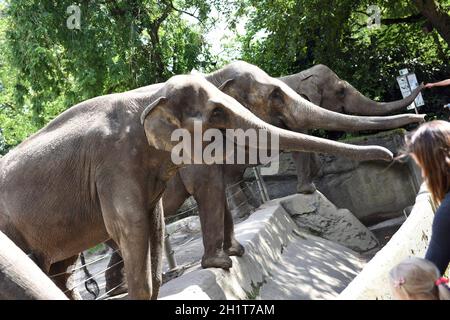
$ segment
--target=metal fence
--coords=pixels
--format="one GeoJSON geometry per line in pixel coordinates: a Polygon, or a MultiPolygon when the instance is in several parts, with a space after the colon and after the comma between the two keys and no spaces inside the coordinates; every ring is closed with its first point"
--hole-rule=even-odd
{"type": "MultiPolygon", "coordinates": [[[[71,273],[74,284],[69,284],[64,294],[74,290],[78,292],[83,299],[94,300],[100,300],[108,298],[112,292],[123,286],[126,282],[122,282],[113,288],[106,290],[105,285],[105,272],[124,263],[122,259],[111,265],[108,264],[113,254],[118,252],[118,250],[112,250],[106,243],[102,243],[95,247],[100,249],[101,251],[105,251],[98,256],[92,249],[84,252],[81,256],[76,265],[66,272],[50,275],[51,280],[71,273]],[[88,256],[87,263],[85,257],[88,256]]],[[[243,206],[247,204],[249,208],[253,208],[252,202],[263,203],[269,200],[268,194],[263,180],[257,168],[253,168],[255,180],[241,180],[231,185],[228,185],[226,189],[226,200],[230,210],[239,211],[243,206]],[[251,198],[256,194],[257,199],[249,199],[249,193],[251,198]],[[239,198],[238,203],[235,198],[239,198]]],[[[165,244],[165,253],[169,268],[166,272],[176,271],[177,267],[175,252],[172,247],[170,237],[180,229],[168,233],[166,227],[165,244]]],[[[177,214],[166,219],[166,224],[191,216],[198,215],[198,205],[193,205],[188,208],[181,209],[177,214]]],[[[246,212],[247,216],[252,212],[246,212]]]]}

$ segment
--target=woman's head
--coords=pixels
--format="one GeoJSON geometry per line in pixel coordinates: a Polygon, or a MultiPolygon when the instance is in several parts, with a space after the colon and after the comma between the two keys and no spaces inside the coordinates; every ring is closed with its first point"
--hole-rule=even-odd
{"type": "Polygon", "coordinates": [[[415,257],[411,257],[406,259],[391,270],[389,274],[390,279],[391,291],[396,299],[405,300],[450,300],[450,291],[440,276],[439,270],[437,268],[434,264],[427,260],[415,257]]]}
{"type": "Polygon", "coordinates": [[[450,122],[439,120],[429,122],[425,123],[416,130],[406,137],[406,151],[413,156],[414,159],[421,168],[423,177],[426,182],[434,202],[437,204],[441,202],[450,188],[450,122]]]}

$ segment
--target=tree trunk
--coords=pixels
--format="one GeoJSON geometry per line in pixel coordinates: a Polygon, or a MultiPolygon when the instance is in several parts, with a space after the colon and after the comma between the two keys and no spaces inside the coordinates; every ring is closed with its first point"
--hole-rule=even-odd
{"type": "Polygon", "coordinates": [[[445,12],[438,6],[434,0],[411,0],[415,5],[423,16],[427,18],[427,19],[433,26],[441,36],[447,43],[450,48],[450,18],[449,14],[445,12]]]}

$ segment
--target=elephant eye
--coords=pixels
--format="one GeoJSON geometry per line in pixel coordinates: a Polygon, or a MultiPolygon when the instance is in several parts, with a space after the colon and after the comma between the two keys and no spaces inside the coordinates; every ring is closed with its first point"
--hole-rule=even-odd
{"type": "Polygon", "coordinates": [[[216,106],[212,111],[210,114],[210,118],[209,116],[210,121],[215,121],[224,120],[226,117],[225,111],[224,111],[223,107],[216,106]]]}
{"type": "Polygon", "coordinates": [[[284,101],[283,94],[279,88],[275,88],[270,95],[270,98],[276,100],[278,100],[282,102],[284,101]]]}
{"type": "Polygon", "coordinates": [[[340,97],[345,97],[346,91],[345,93],[345,88],[344,87],[340,88],[337,92],[337,95],[340,97]]]}
{"type": "Polygon", "coordinates": [[[211,113],[211,117],[215,117],[219,116],[223,114],[223,109],[219,107],[215,107],[211,113]]]}

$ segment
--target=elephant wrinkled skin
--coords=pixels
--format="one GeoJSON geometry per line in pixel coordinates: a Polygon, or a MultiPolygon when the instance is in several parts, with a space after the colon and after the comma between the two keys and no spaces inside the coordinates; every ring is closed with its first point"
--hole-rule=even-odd
{"type": "MultiPolygon", "coordinates": [[[[288,131],[267,124],[237,102],[200,76],[174,76],[165,83],[123,93],[103,96],[88,100],[68,109],[35,134],[27,139],[0,159],[0,230],[25,252],[34,256],[35,262],[48,274],[53,263],[62,263],[89,248],[110,238],[117,244],[123,257],[130,299],[148,299],[157,297],[161,281],[163,233],[164,225],[161,198],[167,183],[179,168],[172,163],[170,154],[173,144],[170,136],[174,129],[185,128],[193,135],[193,121],[202,121],[203,130],[210,128],[223,128],[262,129],[279,136],[280,148],[293,151],[329,152],[360,159],[392,160],[392,153],[385,148],[373,146],[363,147],[343,144],[288,131]]],[[[287,92],[291,99],[295,98],[294,92],[287,92]]]]}
{"type": "MultiPolygon", "coordinates": [[[[361,117],[344,115],[321,108],[306,100],[282,81],[271,77],[254,65],[239,61],[230,64],[211,74],[205,75],[205,78],[265,121],[279,127],[296,131],[305,132],[309,129],[318,128],[333,130],[354,131],[372,129],[387,129],[399,127],[411,123],[423,122],[424,115],[407,114],[387,117],[361,117]]],[[[174,215],[186,198],[192,195],[198,203],[200,219],[203,232],[203,241],[205,252],[201,262],[203,267],[218,267],[227,269],[232,266],[232,262],[228,255],[234,255],[241,256],[244,252],[242,245],[235,239],[232,217],[226,202],[225,195],[226,184],[233,184],[242,179],[243,172],[249,165],[220,165],[214,166],[192,165],[180,169],[175,177],[169,181],[166,191],[163,196],[164,211],[166,217],[174,215]]],[[[359,160],[364,160],[344,152],[339,155],[359,160]]],[[[334,149],[327,152],[337,154],[334,149]]],[[[314,156],[314,153],[301,153],[308,155],[314,156]]],[[[367,156],[366,160],[376,160],[367,156]]],[[[111,282],[108,287],[115,287],[111,282]]],[[[115,284],[120,280],[114,279],[115,284]]]]}
{"type": "MultiPolygon", "coordinates": [[[[404,109],[411,104],[424,87],[423,83],[413,91],[411,95],[401,100],[390,102],[376,102],[364,96],[348,82],[341,79],[329,68],[324,65],[320,64],[312,67],[299,73],[279,78],[293,89],[299,94],[318,106],[329,110],[346,114],[365,116],[381,116],[390,114],[404,109]]],[[[297,192],[306,194],[313,193],[316,189],[313,180],[318,171],[319,162],[316,155],[311,153],[303,153],[295,152],[292,154],[296,166],[298,182],[297,185],[297,192]]],[[[355,131],[353,128],[349,127],[344,131],[355,131]]]]}

